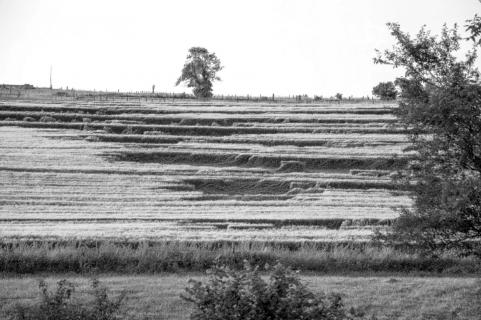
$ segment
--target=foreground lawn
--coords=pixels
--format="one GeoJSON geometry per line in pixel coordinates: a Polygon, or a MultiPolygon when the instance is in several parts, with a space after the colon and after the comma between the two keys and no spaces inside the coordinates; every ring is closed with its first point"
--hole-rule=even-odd
{"type": "MultiPolygon", "coordinates": [[[[416,277],[349,277],[304,275],[303,279],[315,291],[341,292],[347,306],[361,307],[367,314],[374,314],[381,319],[478,319],[481,312],[481,282],[480,278],[416,277]]],[[[125,313],[134,319],[188,319],[190,312],[190,305],[181,300],[179,296],[183,291],[189,278],[206,279],[202,276],[196,275],[160,275],[158,276],[100,276],[99,278],[111,291],[115,295],[125,289],[128,293],[128,298],[126,302],[125,313]]],[[[6,278],[0,279],[0,318],[4,320],[6,310],[17,302],[30,303],[38,298],[38,277],[25,277],[21,278],[6,278]]],[[[89,287],[89,278],[85,277],[56,275],[47,277],[47,281],[50,285],[50,289],[54,289],[56,281],[66,278],[78,285],[77,294],[82,295],[89,287]]]]}

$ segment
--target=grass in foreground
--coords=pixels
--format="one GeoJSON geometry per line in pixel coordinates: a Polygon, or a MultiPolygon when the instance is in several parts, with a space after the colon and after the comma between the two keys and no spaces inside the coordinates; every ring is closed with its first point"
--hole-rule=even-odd
{"type": "Polygon", "coordinates": [[[245,260],[254,265],[274,264],[278,262],[296,269],[328,274],[378,273],[387,273],[465,275],[481,274],[480,258],[470,257],[461,257],[451,254],[435,257],[422,256],[413,249],[375,246],[371,243],[299,243],[241,242],[149,242],[78,241],[32,241],[30,242],[0,243],[0,272],[15,274],[24,274],[46,272],[102,273],[106,272],[125,273],[194,272],[207,270],[217,261],[235,268],[241,268],[245,260]]]}
{"type": "MultiPolygon", "coordinates": [[[[368,314],[376,315],[380,319],[454,319],[477,320],[481,311],[481,285],[478,278],[460,278],[366,277],[323,277],[305,274],[302,278],[313,292],[338,292],[346,305],[362,309],[368,314]]],[[[188,283],[188,279],[205,280],[205,276],[191,275],[163,275],[161,276],[103,276],[99,278],[111,291],[113,298],[118,297],[123,290],[127,290],[126,305],[127,315],[136,319],[179,319],[188,319],[192,306],[179,297],[188,283]]],[[[0,278],[0,318],[5,318],[5,311],[15,303],[34,303],[38,296],[38,278],[26,277],[28,278],[0,278]]],[[[85,277],[71,277],[67,280],[74,282],[78,287],[75,294],[85,297],[90,289],[90,279],[85,277]]],[[[65,278],[65,275],[54,275],[45,280],[53,288],[58,280],[65,278]]]]}

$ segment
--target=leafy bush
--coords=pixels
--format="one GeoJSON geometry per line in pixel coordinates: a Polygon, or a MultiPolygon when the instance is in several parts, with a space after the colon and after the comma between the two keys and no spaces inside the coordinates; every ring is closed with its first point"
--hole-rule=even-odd
{"type": "Polygon", "coordinates": [[[477,41],[481,27],[481,20],[477,17],[469,22],[467,30],[474,41],[472,50],[468,52],[464,58],[459,58],[461,49],[467,37],[460,35],[456,26],[452,28],[444,27],[439,38],[433,35],[423,27],[414,38],[402,31],[399,24],[387,24],[397,42],[394,48],[378,55],[374,62],[405,68],[404,76],[397,79],[396,83],[400,88],[400,104],[397,115],[403,125],[411,130],[412,150],[416,151],[417,159],[399,176],[407,181],[416,181],[414,192],[415,205],[413,210],[406,210],[396,222],[388,237],[391,241],[415,243],[427,249],[426,252],[455,249],[468,254],[481,254],[475,250],[481,236],[481,74],[477,68],[477,47],[481,44],[477,41]]]}
{"type": "Polygon", "coordinates": [[[204,284],[198,281],[190,280],[191,287],[186,288],[187,295],[180,295],[185,300],[194,304],[195,308],[190,318],[194,320],[263,320],[312,319],[320,320],[325,319],[336,320],[359,319],[363,314],[356,314],[353,309],[348,312],[344,308],[341,297],[336,294],[329,295],[312,293],[300,280],[297,274],[279,263],[274,267],[267,282],[262,279],[258,267],[253,268],[246,262],[244,269],[236,272],[224,266],[217,266],[210,270],[211,277],[208,283],[204,284]]]}
{"type": "Polygon", "coordinates": [[[119,319],[117,315],[124,299],[126,293],[122,293],[117,299],[109,299],[106,287],[101,286],[99,280],[93,279],[91,285],[92,289],[93,301],[87,301],[83,303],[76,301],[72,301],[72,295],[75,290],[74,284],[66,280],[58,281],[56,291],[51,293],[48,291],[48,287],[45,281],[40,281],[39,285],[40,291],[40,303],[33,305],[23,305],[17,304],[12,312],[11,319],[14,320],[114,320],[119,319]]]}

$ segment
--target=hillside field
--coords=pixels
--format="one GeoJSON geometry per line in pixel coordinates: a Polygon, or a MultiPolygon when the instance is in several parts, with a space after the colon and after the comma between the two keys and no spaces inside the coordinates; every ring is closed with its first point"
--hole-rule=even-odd
{"type": "Polygon", "coordinates": [[[0,102],[0,235],[3,240],[34,239],[94,239],[214,241],[220,240],[237,241],[314,242],[367,241],[374,229],[386,227],[399,213],[399,208],[411,206],[408,189],[391,182],[390,173],[407,162],[411,154],[401,152],[407,145],[405,130],[397,126],[393,111],[394,105],[377,103],[333,104],[299,104],[177,101],[173,102],[58,100],[6,100],[0,102]]]}
{"type": "Polygon", "coordinates": [[[303,271],[302,278],[314,292],[339,292],[345,303],[379,319],[478,319],[479,311],[481,263],[474,257],[460,257],[450,253],[437,257],[428,257],[409,247],[380,246],[371,241],[375,231],[383,232],[400,213],[401,208],[411,208],[410,185],[396,184],[391,176],[414,156],[403,150],[408,146],[407,131],[398,124],[394,115],[395,105],[382,103],[357,103],[297,104],[176,100],[159,101],[28,99],[3,99],[0,103],[0,317],[4,318],[17,302],[28,304],[39,300],[36,279],[46,277],[52,288],[56,280],[67,278],[78,285],[77,296],[83,299],[90,276],[98,277],[116,294],[125,289],[127,293],[125,315],[133,319],[187,319],[191,309],[180,297],[190,278],[205,279],[204,272],[217,261],[238,269],[246,261],[263,266],[279,262],[303,271]]]}

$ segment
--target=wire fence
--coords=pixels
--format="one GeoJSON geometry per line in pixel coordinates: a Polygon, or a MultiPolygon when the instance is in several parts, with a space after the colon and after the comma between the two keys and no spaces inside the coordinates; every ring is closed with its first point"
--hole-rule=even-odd
{"type": "Polygon", "coordinates": [[[174,93],[158,92],[160,93],[142,91],[128,92],[96,91],[65,89],[32,88],[27,85],[24,86],[0,85],[0,99],[36,99],[63,100],[108,101],[138,101],[139,103],[143,101],[149,102],[164,102],[184,100],[209,101],[245,102],[270,103],[282,103],[287,104],[291,103],[298,104],[318,104],[327,103],[331,104],[352,103],[370,103],[375,104],[384,101],[370,97],[349,97],[340,99],[334,98],[326,98],[318,96],[298,95],[281,96],[273,94],[269,96],[257,95],[215,95],[211,98],[207,99],[200,99],[191,94],[185,93],[174,93]]]}

